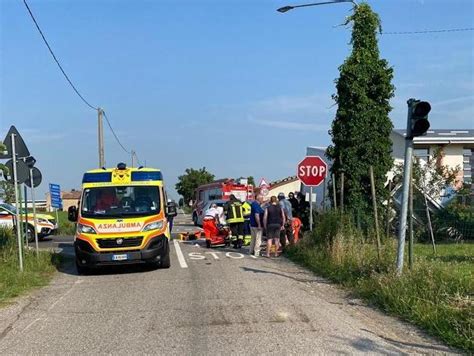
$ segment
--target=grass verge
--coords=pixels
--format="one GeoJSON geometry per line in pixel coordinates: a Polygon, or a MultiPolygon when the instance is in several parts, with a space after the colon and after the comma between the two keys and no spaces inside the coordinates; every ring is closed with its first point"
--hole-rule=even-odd
{"type": "Polygon", "coordinates": [[[66,211],[58,211],[58,218],[59,232],[57,232],[61,235],[74,235],[75,233],[76,227],[75,223],[69,221],[68,218],[68,212],[66,211]]]}
{"type": "Polygon", "coordinates": [[[385,240],[379,262],[373,238],[365,236],[347,221],[340,224],[340,217],[321,216],[319,224],[313,234],[288,251],[288,257],[317,273],[349,288],[357,295],[386,311],[411,322],[444,341],[448,345],[456,347],[468,352],[474,352],[474,244],[438,245],[436,256],[432,253],[431,246],[418,244],[414,248],[415,260],[413,270],[406,268],[400,278],[395,274],[396,244],[393,240],[385,240]]]}
{"type": "Polygon", "coordinates": [[[26,250],[23,257],[24,267],[24,271],[20,273],[19,269],[17,245],[11,230],[0,230],[0,307],[8,303],[10,299],[18,296],[32,289],[46,285],[49,282],[61,261],[60,256],[51,252],[41,251],[37,257],[35,251],[26,250]]]}

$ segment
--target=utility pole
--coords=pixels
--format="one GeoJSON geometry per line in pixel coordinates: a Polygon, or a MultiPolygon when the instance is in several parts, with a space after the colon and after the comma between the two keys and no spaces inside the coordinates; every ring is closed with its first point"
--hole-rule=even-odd
{"type": "Polygon", "coordinates": [[[99,168],[101,168],[105,166],[104,146],[103,127],[103,112],[101,108],[100,107],[97,109],[98,113],[98,144],[99,164],[99,168]]]}

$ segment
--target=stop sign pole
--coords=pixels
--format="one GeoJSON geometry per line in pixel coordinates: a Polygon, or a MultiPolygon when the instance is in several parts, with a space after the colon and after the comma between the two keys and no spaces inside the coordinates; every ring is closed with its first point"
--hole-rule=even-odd
{"type": "Polygon", "coordinates": [[[310,187],[310,232],[313,228],[313,204],[312,200],[313,194],[313,187],[316,187],[323,183],[326,177],[327,173],[327,165],[325,161],[319,156],[306,156],[298,165],[297,174],[298,178],[302,181],[303,184],[310,187]]]}

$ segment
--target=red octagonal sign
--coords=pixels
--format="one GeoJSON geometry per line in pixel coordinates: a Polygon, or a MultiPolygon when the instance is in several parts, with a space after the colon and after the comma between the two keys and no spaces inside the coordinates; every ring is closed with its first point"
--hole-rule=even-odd
{"type": "Polygon", "coordinates": [[[298,178],[307,186],[318,186],[323,182],[326,177],[327,173],[327,165],[321,157],[317,156],[308,156],[298,164],[298,169],[297,174],[298,178]]]}

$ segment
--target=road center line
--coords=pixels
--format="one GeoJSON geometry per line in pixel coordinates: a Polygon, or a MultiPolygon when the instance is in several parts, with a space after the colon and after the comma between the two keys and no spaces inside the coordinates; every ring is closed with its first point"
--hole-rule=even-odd
{"type": "Polygon", "coordinates": [[[186,262],[180,247],[179,244],[178,240],[173,240],[173,241],[178,259],[181,268],[188,268],[188,266],[186,262]]]}

